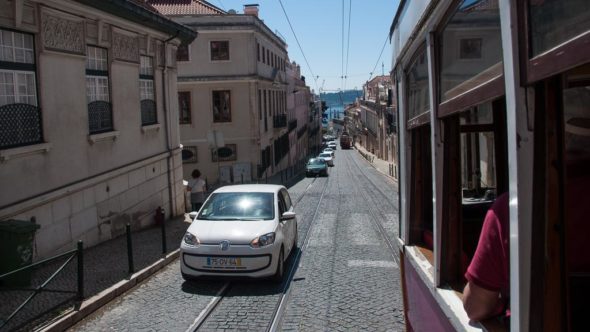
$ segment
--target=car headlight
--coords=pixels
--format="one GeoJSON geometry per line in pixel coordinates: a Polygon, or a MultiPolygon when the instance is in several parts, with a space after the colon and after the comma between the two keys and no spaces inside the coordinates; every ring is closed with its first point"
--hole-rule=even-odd
{"type": "Polygon", "coordinates": [[[184,243],[190,246],[196,246],[200,245],[200,242],[198,238],[193,234],[189,232],[186,232],[183,238],[184,243]]]}
{"type": "Polygon", "coordinates": [[[258,237],[251,241],[250,246],[256,248],[267,246],[273,244],[275,240],[275,234],[276,233],[272,232],[271,233],[265,234],[258,237]]]}

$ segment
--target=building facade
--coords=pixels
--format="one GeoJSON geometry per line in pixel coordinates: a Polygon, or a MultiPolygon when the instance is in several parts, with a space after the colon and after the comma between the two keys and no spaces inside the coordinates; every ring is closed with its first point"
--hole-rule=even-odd
{"type": "Polygon", "coordinates": [[[27,220],[33,218],[40,227],[36,233],[34,258],[41,258],[72,248],[76,240],[83,240],[87,247],[124,233],[127,222],[134,227],[142,227],[153,223],[156,209],[162,206],[168,216],[184,212],[181,154],[178,127],[174,121],[177,117],[175,52],[180,42],[189,42],[196,36],[193,31],[161,16],[148,5],[123,0],[103,1],[46,0],[42,1],[0,1],[0,87],[0,221],[11,219],[27,220]]]}
{"type": "Polygon", "coordinates": [[[288,61],[285,41],[272,32],[258,17],[257,5],[246,5],[245,14],[228,13],[218,10],[203,14],[196,11],[187,14],[188,8],[179,5],[173,10],[169,7],[155,5],[160,11],[176,21],[188,26],[198,33],[198,37],[178,55],[178,97],[180,108],[180,135],[184,150],[184,177],[188,180],[193,169],[199,169],[210,184],[215,185],[255,181],[270,176],[290,166],[289,155],[290,146],[287,113],[287,91],[286,68],[288,61]]]}

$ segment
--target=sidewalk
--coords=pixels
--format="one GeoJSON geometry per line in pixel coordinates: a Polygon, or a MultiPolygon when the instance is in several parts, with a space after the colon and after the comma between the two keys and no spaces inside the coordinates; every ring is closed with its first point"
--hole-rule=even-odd
{"type": "MultiPolygon", "coordinates": [[[[148,277],[177,257],[181,239],[189,225],[188,213],[165,221],[166,241],[166,255],[162,254],[162,230],[160,226],[154,226],[142,230],[132,231],[132,242],[135,273],[129,274],[128,270],[127,239],[124,235],[90,248],[84,248],[84,299],[81,303],[75,300],[75,294],[41,292],[30,302],[4,327],[0,331],[19,331],[24,330],[62,331],[122,293],[148,277]]],[[[54,290],[77,291],[77,264],[75,259],[45,287],[54,290]]],[[[0,295],[0,319],[5,319],[33,292],[29,291],[2,291],[0,295]]],[[[65,258],[55,262],[50,263],[32,271],[31,287],[37,287],[44,282],[65,262],[65,258]]]]}
{"type": "Polygon", "coordinates": [[[396,182],[397,184],[396,172],[395,164],[378,158],[373,154],[364,149],[361,145],[355,142],[354,147],[373,167],[396,182]]]}

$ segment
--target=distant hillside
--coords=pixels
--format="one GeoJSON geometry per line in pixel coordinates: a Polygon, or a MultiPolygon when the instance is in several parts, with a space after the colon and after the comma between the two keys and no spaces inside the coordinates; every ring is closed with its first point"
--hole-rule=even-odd
{"type": "Polygon", "coordinates": [[[350,104],[354,102],[356,98],[362,96],[362,91],[358,90],[349,90],[341,92],[321,93],[319,98],[323,101],[326,101],[326,104],[328,107],[333,106],[338,106],[343,105],[350,104]]]}

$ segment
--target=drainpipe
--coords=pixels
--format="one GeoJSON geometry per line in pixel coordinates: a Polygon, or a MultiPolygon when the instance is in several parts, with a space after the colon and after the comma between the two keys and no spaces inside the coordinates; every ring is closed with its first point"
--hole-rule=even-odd
{"type": "Polygon", "coordinates": [[[165,128],[166,134],[166,147],[168,152],[167,161],[167,171],[169,202],[169,216],[172,217],[173,215],[172,211],[175,211],[175,203],[172,186],[173,182],[171,178],[174,175],[171,169],[173,165],[172,154],[174,150],[170,145],[170,141],[169,114],[167,96],[168,92],[167,75],[167,43],[174,39],[179,35],[180,31],[177,31],[174,35],[167,39],[163,43],[163,56],[164,68],[162,72],[163,101],[164,121],[165,128]]]}

